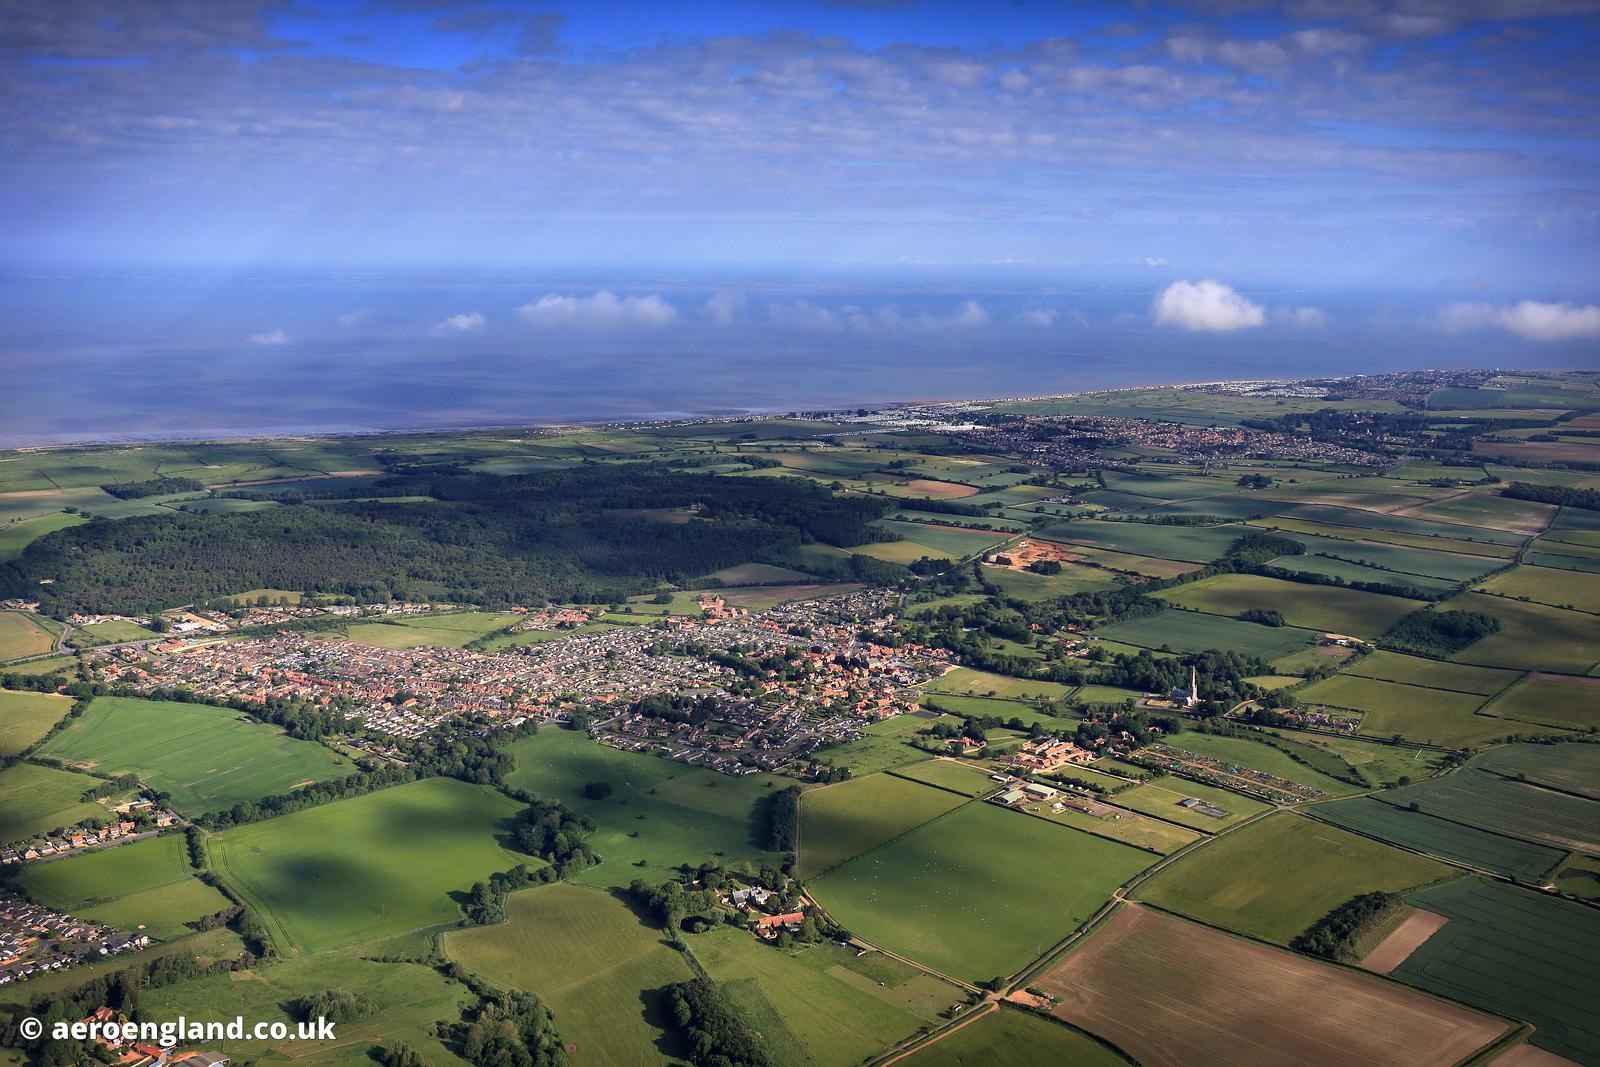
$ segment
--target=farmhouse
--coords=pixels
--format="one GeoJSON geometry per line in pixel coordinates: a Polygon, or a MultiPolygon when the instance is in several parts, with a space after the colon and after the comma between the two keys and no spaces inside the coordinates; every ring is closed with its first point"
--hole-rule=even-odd
{"type": "Polygon", "coordinates": [[[1093,759],[1094,755],[1070,741],[1053,738],[1045,738],[1025,743],[1016,758],[1016,762],[1020,765],[1039,770],[1051,770],[1068,763],[1085,763],[1093,759]]]}

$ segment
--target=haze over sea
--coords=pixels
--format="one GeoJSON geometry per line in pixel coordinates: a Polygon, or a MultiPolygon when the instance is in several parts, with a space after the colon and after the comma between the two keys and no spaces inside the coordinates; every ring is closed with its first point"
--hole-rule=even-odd
{"type": "Polygon", "coordinates": [[[1092,286],[998,273],[980,280],[926,274],[896,287],[866,278],[760,283],[707,279],[476,273],[198,277],[158,273],[113,276],[13,275],[0,288],[0,370],[4,376],[0,444],[8,447],[93,441],[371,431],[687,417],[929,400],[1048,394],[1144,384],[1362,373],[1408,368],[1469,366],[1582,367],[1592,361],[1593,347],[1581,340],[1537,344],[1503,331],[1458,331],[1438,316],[1463,294],[1435,291],[1410,295],[1282,291],[1242,285],[1236,297],[1261,312],[1257,328],[1208,332],[1157,320],[1155,301],[1170,281],[1158,268],[1092,286]]]}

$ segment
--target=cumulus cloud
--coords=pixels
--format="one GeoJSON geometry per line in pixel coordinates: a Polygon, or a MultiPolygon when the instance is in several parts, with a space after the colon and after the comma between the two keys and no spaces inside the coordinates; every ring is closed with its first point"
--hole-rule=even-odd
{"type": "Polygon", "coordinates": [[[1029,309],[1017,313],[1016,320],[1019,324],[1041,327],[1055,326],[1060,314],[1052,309],[1029,309]]]}
{"type": "Polygon", "coordinates": [[[678,311],[672,304],[657,295],[619,297],[608,290],[600,290],[587,297],[576,297],[551,293],[518,308],[518,313],[530,323],[543,326],[578,325],[583,326],[664,326],[676,320],[678,311]]]}
{"type": "Polygon", "coordinates": [[[1178,326],[1186,330],[1204,332],[1229,332],[1262,326],[1267,315],[1264,308],[1241,295],[1231,286],[1215,280],[1202,280],[1198,282],[1176,281],[1169,286],[1158,296],[1153,313],[1157,324],[1178,326]]]}
{"type": "Polygon", "coordinates": [[[893,304],[883,304],[871,309],[849,304],[833,309],[807,301],[775,302],[765,305],[768,319],[783,325],[796,328],[827,330],[847,329],[859,333],[878,331],[932,330],[949,328],[972,329],[987,326],[991,317],[987,309],[978,300],[963,300],[948,316],[925,311],[905,312],[893,304]]]}
{"type": "Polygon", "coordinates": [[[715,294],[706,301],[701,310],[703,316],[716,326],[730,326],[742,312],[746,302],[743,293],[723,291],[715,294]]]}
{"type": "Polygon", "coordinates": [[[1524,300],[1514,305],[1503,305],[1460,303],[1447,306],[1439,313],[1439,322],[1446,331],[1453,332],[1490,327],[1500,328],[1530,340],[1544,342],[1600,337],[1600,306],[1524,300]]]}
{"type": "Polygon", "coordinates": [[[292,338],[283,328],[276,328],[269,331],[261,332],[251,335],[248,339],[251,344],[273,347],[284,346],[292,343],[292,338]]]}
{"type": "Polygon", "coordinates": [[[1329,320],[1327,312],[1318,308],[1306,306],[1294,308],[1274,308],[1271,315],[1274,322],[1300,329],[1311,329],[1326,326],[1329,320]]]}
{"type": "Polygon", "coordinates": [[[839,317],[827,308],[805,300],[789,302],[774,302],[766,305],[766,313],[769,319],[777,324],[792,328],[827,330],[837,329],[840,324],[839,317]]]}
{"type": "Polygon", "coordinates": [[[442,336],[446,335],[472,333],[480,331],[485,327],[487,321],[485,316],[480,312],[475,311],[452,315],[433,326],[433,333],[442,336]]]}
{"type": "Polygon", "coordinates": [[[1167,259],[1159,257],[1146,257],[1143,261],[1146,266],[1154,268],[1159,267],[1164,267],[1170,265],[1167,259]]]}
{"type": "Polygon", "coordinates": [[[963,301],[949,321],[952,325],[973,328],[986,326],[989,322],[989,314],[985,308],[976,301],[971,299],[963,301]]]}

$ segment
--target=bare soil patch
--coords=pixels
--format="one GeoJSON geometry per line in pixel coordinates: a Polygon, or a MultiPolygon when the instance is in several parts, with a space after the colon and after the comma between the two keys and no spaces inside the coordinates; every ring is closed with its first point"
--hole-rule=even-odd
{"type": "Polygon", "coordinates": [[[1359,961],[1359,967],[1377,974],[1389,974],[1409,957],[1439,929],[1449,921],[1446,917],[1423,910],[1416,910],[1359,961]]]}

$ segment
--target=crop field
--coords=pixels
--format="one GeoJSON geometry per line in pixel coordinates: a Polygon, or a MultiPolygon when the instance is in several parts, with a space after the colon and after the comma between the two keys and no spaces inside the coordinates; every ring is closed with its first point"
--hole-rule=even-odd
{"type": "Polygon", "coordinates": [[[0,694],[0,757],[14,756],[36,742],[63,718],[72,707],[73,699],[65,695],[3,690],[0,694]]]}
{"type": "Polygon", "coordinates": [[[467,612],[394,619],[389,621],[357,623],[348,627],[346,635],[349,640],[395,649],[426,646],[459,647],[518,620],[519,616],[506,612],[467,612]]]}
{"type": "Polygon", "coordinates": [[[340,777],[350,772],[351,762],[320,745],[288,737],[273,726],[252,721],[238,712],[204,705],[101,696],[42,748],[40,753],[108,775],[134,771],[148,786],[171,793],[173,806],[189,814],[220,810],[239,802],[288,791],[301,784],[340,777]]]}
{"type": "Polygon", "coordinates": [[[170,939],[189,933],[185,923],[231,906],[219,891],[194,878],[183,837],[170,834],[109,848],[88,851],[54,860],[26,865],[18,877],[18,883],[30,897],[48,906],[113,926],[125,932],[142,931],[155,938],[170,939]]]}
{"type": "Polygon", "coordinates": [[[599,824],[589,843],[605,862],[575,875],[577,883],[601,886],[627,886],[635,877],[658,883],[672,877],[679,864],[762,862],[781,858],[758,847],[758,803],[792,781],[761,774],[735,778],[646,754],[625,752],[592,742],[583,732],[547,728],[507,746],[519,765],[507,777],[507,783],[563,802],[599,824]],[[586,784],[600,780],[612,785],[613,793],[602,801],[585,797],[586,784]]]}
{"type": "MultiPolygon", "coordinates": [[[[1296,761],[1291,756],[1270,744],[1239,737],[1186,731],[1168,741],[1174,747],[1212,757],[1239,766],[1265,772],[1316,789],[1333,796],[1345,795],[1360,791],[1361,787],[1339,779],[1296,761]]],[[[1310,758],[1315,759],[1320,753],[1310,753],[1310,758]]]]}
{"type": "Polygon", "coordinates": [[[31,616],[19,611],[0,611],[0,661],[40,655],[51,651],[56,634],[31,616]]]}
{"type": "MultiPolygon", "coordinates": [[[[1327,505],[1307,505],[1286,513],[1285,518],[1348,528],[1406,534],[1414,537],[1447,539],[1507,546],[1519,546],[1525,535],[1485,527],[1442,522],[1327,505]]],[[[1418,547],[1426,547],[1428,542],[1421,542],[1418,547]]],[[[1441,550],[1453,547],[1441,544],[1441,550]]]]}
{"type": "Polygon", "coordinates": [[[877,952],[858,957],[855,950],[828,943],[779,950],[737,929],[718,929],[690,939],[690,953],[727,996],[744,1022],[760,1033],[776,1067],[842,1067],[863,1062],[882,1049],[903,1040],[961,998],[963,991],[877,952]]]}
{"type": "Polygon", "coordinates": [[[539,862],[505,848],[500,841],[519,805],[493,790],[447,778],[431,778],[237,827],[212,836],[207,843],[213,869],[253,905],[282,949],[314,952],[428,926],[457,922],[461,912],[449,894],[467,891],[474,882],[522,862],[535,867],[539,862]]]}
{"type": "Polygon", "coordinates": [[[976,801],[810,883],[813,893],[837,920],[861,936],[949,974],[975,981],[1014,972],[1093,915],[1116,888],[1150,864],[1151,854],[976,801]]]}
{"type": "Polygon", "coordinates": [[[1212,833],[1267,810],[1267,804],[1209,785],[1170,776],[1153,782],[1140,784],[1111,798],[1112,803],[1188,827],[1212,833]],[[1220,819],[1181,807],[1179,802],[1193,797],[1229,813],[1228,817],[1220,819]]]}
{"type": "Polygon", "coordinates": [[[78,773],[26,763],[17,763],[0,771],[0,843],[9,843],[75,824],[85,819],[107,816],[107,809],[97,804],[80,800],[84,792],[101,784],[95,779],[78,773]]]}
{"type": "Polygon", "coordinates": [[[984,575],[988,582],[1000,589],[1005,596],[1028,600],[1048,599],[1080,592],[1108,589],[1116,585],[1111,572],[1104,569],[1077,565],[1069,562],[1063,564],[1062,573],[1053,575],[1043,575],[996,566],[985,568],[984,575]]]}
{"type": "MultiPolygon", "coordinates": [[[[1287,534],[1306,546],[1308,555],[1358,563],[1379,571],[1399,575],[1422,576],[1454,583],[1471,580],[1504,564],[1485,555],[1452,552],[1436,546],[1425,548],[1408,547],[1391,544],[1301,533],[1287,534]]],[[[1281,566],[1304,557],[1286,557],[1281,566]]],[[[1367,532],[1348,530],[1341,531],[1347,535],[1367,532]]],[[[1367,576],[1365,580],[1386,580],[1367,576]]]]}
{"type": "Polygon", "coordinates": [[[1554,745],[1532,744],[1509,745],[1498,747],[1474,759],[1473,766],[1483,770],[1591,797],[1600,801],[1600,745],[1571,743],[1554,745]]]}
{"type": "Polygon", "coordinates": [[[762,563],[745,563],[721,569],[705,576],[722,582],[728,586],[805,583],[811,579],[810,575],[793,569],[762,563]]]}
{"type": "Polygon", "coordinates": [[[1516,555],[1521,542],[1511,544],[1405,532],[1396,530],[1385,530],[1313,521],[1280,514],[1268,519],[1251,521],[1250,525],[1273,530],[1296,538],[1309,537],[1356,547],[1380,544],[1481,559],[1509,561],[1516,555]]]}
{"type": "Polygon", "coordinates": [[[1384,650],[1378,650],[1354,662],[1345,670],[1345,674],[1427,688],[1488,696],[1501,692],[1519,678],[1518,672],[1450,663],[1384,650]]]}
{"type": "Polygon", "coordinates": [[[1150,556],[1182,562],[1207,563],[1222,556],[1233,543],[1249,529],[1236,526],[1210,527],[1178,527],[1132,522],[1106,522],[1090,520],[1049,525],[1037,532],[1040,536],[1066,544],[1081,545],[1139,556],[1150,556]]]}
{"type": "Polygon", "coordinates": [[[1497,529],[1525,535],[1537,533],[1546,527],[1557,509],[1554,505],[1515,499],[1482,492],[1471,492],[1464,495],[1433,502],[1407,510],[1406,515],[1497,529]]]}
{"type": "Polygon", "coordinates": [[[1268,607],[1280,611],[1289,625],[1374,638],[1420,607],[1417,601],[1342,588],[1308,585],[1250,574],[1231,574],[1206,579],[1155,594],[1159,598],[1184,607],[1231,617],[1247,610],[1268,607]]]}
{"type": "Polygon", "coordinates": [[[963,804],[962,798],[952,793],[886,774],[878,774],[808,791],[801,797],[800,869],[806,877],[822,874],[963,804]]]}
{"type": "Polygon", "coordinates": [[[1477,587],[1479,591],[1515,598],[1522,598],[1546,605],[1590,611],[1600,611],[1600,573],[1578,572],[1523,565],[1494,575],[1477,587]]]}
{"type": "Polygon", "coordinates": [[[1470,764],[1466,768],[1446,777],[1412,784],[1380,795],[1383,801],[1402,806],[1416,804],[1420,811],[1465,824],[1558,848],[1600,854],[1600,802],[1479,771],[1470,764]]]}
{"type": "Polygon", "coordinates": [[[1065,697],[1072,691],[1072,687],[1059,683],[1042,680],[1023,679],[995,674],[969,668],[958,668],[929,683],[925,688],[927,692],[935,694],[943,693],[955,695],[992,696],[1015,698],[1041,698],[1053,700],[1065,697]]]}
{"type": "Polygon", "coordinates": [[[0,526],[0,562],[16,558],[34,541],[52,532],[81,524],[87,520],[80,515],[48,514],[19,520],[0,526]]]}
{"type": "Polygon", "coordinates": [[[955,760],[938,758],[896,769],[895,775],[960,793],[966,796],[973,797],[997,787],[984,769],[955,760]]]}
{"type": "Polygon", "coordinates": [[[1407,574],[1377,568],[1348,560],[1320,555],[1283,556],[1272,561],[1272,566],[1300,574],[1313,574],[1337,578],[1349,583],[1370,582],[1402,587],[1424,594],[1446,593],[1455,589],[1459,583],[1446,579],[1407,574]]]}
{"type": "Polygon", "coordinates": [[[1357,797],[1335,803],[1313,805],[1305,810],[1320,820],[1403,847],[1530,882],[1537,882],[1560,864],[1566,852],[1494,833],[1384,803],[1371,797],[1357,797]]]}
{"type": "Polygon", "coordinates": [[[1217,496],[1193,498],[1152,507],[1147,505],[1133,509],[1143,516],[1186,515],[1214,516],[1234,520],[1256,519],[1273,516],[1296,506],[1294,502],[1276,500],[1253,494],[1229,494],[1217,496]]]}
{"type": "Polygon", "coordinates": [[[1506,1030],[1504,1022],[1408,990],[1374,977],[1238,938],[1142,907],[1125,906],[1034,984],[1059,999],[1054,1013],[1118,1044],[1148,1067],[1229,1067],[1241,1063],[1314,1063],[1331,1067],[1450,1065],[1461,1061],[1506,1030]],[[1293,1005],[1314,1006],[1314,1010],[1295,1010],[1293,1005]]]}
{"type": "Polygon", "coordinates": [[[695,977],[682,956],[667,945],[661,933],[645,924],[627,905],[608,892],[558,883],[517,892],[509,899],[507,923],[449,932],[443,941],[446,955],[498,988],[533,991],[551,1008],[564,1041],[577,1047],[569,1053],[573,1065],[652,1064],[676,1061],[677,1054],[662,993],[665,986],[695,977]]]}
{"type": "Polygon", "coordinates": [[[1600,616],[1471,593],[1466,593],[1443,603],[1442,609],[1477,611],[1496,617],[1500,623],[1500,630],[1476,642],[1451,658],[1457,662],[1574,674],[1586,674],[1600,659],[1600,616]]]}
{"type": "Polygon", "coordinates": [[[1097,564],[1110,571],[1128,573],[1153,577],[1173,577],[1202,568],[1203,563],[1180,561],[1092,548],[1074,543],[1069,549],[1076,556],[1097,564]]]}
{"type": "Polygon", "coordinates": [[[1193,652],[1215,649],[1233,651],[1268,659],[1273,659],[1302,649],[1315,639],[1317,632],[1291,626],[1275,627],[1195,611],[1165,610],[1156,614],[1097,628],[1095,634],[1103,638],[1144,648],[1167,649],[1177,652],[1193,652]]]}
{"type": "Polygon", "coordinates": [[[1138,899],[1209,923],[1285,945],[1334,908],[1361,893],[1377,891],[1398,892],[1448,876],[1452,868],[1292,813],[1281,813],[1209,842],[1140,886],[1138,899]]]}
{"type": "Polygon", "coordinates": [[[1561,675],[1529,674],[1484,707],[1484,713],[1537,724],[1583,730],[1600,725],[1600,678],[1578,678],[1561,675]]]}
{"type": "Polygon", "coordinates": [[[1376,737],[1400,736],[1418,742],[1456,746],[1475,744],[1526,730],[1513,722],[1474,714],[1485,701],[1481,695],[1426,688],[1347,675],[1337,675],[1300,690],[1297,695],[1303,703],[1328,705],[1363,712],[1360,733],[1376,737]]]}
{"type": "Polygon", "coordinates": [[[1069,1064],[1073,1067],[1126,1067],[1127,1061],[1106,1046],[1067,1026],[1056,1024],[1025,1011],[1002,1008],[986,1014],[901,1061],[908,1067],[1034,1067],[1043,1064],[1069,1064]]]}
{"type": "Polygon", "coordinates": [[[801,584],[767,585],[722,589],[707,591],[722,597],[728,605],[754,611],[761,611],[784,603],[821,598],[854,591],[863,587],[855,583],[825,584],[809,582],[801,584]]]}
{"type": "Polygon", "coordinates": [[[1358,770],[1377,786],[1394,785],[1400,777],[1418,778],[1425,777],[1435,771],[1439,757],[1437,753],[1404,745],[1345,736],[1288,730],[1270,730],[1281,738],[1311,748],[1326,752],[1358,770]]]}
{"type": "Polygon", "coordinates": [[[1570,1059],[1591,1063],[1600,1058],[1600,1016],[1593,1011],[1593,991],[1600,987],[1600,911],[1497,882],[1469,877],[1407,895],[1414,905],[1447,917],[1450,921],[1391,973],[1396,978],[1436,994],[1534,1022],[1533,1044],[1570,1059]]]}
{"type": "Polygon", "coordinates": [[[956,526],[901,522],[894,520],[881,520],[878,524],[915,544],[923,546],[935,553],[958,557],[971,555],[1006,540],[1010,535],[1006,533],[968,529],[956,526]]]}

